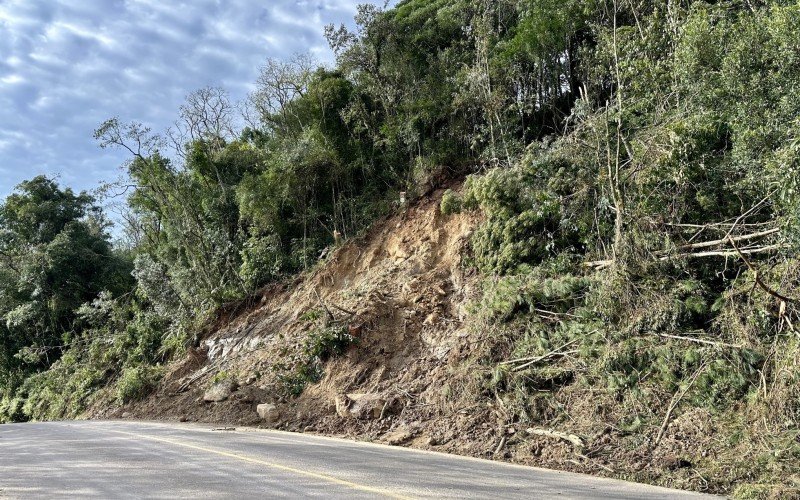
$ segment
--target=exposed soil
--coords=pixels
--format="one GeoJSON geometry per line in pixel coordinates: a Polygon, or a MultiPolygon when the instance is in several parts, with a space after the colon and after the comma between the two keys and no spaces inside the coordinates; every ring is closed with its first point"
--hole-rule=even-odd
{"type": "MultiPolygon", "coordinates": [[[[172,367],[159,388],[149,399],[123,407],[95,411],[93,417],[182,420],[270,427],[348,437],[539,466],[645,481],[683,488],[705,489],[709,486],[693,472],[691,460],[704,456],[714,433],[710,416],[698,411],[674,418],[657,453],[651,453],[641,435],[632,435],[603,422],[616,422],[618,409],[606,405],[587,389],[563,383],[557,398],[577,420],[568,423],[569,433],[530,434],[526,425],[507,420],[502,402],[468,384],[471,355],[491,332],[476,331],[469,323],[469,305],[478,298],[479,278],[469,272],[463,261],[469,238],[480,219],[476,214],[443,215],[439,209],[443,188],[374,225],[365,235],[347,241],[313,271],[293,281],[269,287],[255,298],[222,311],[200,346],[172,367]],[[280,379],[281,364],[299,349],[320,320],[309,320],[313,312],[346,326],[359,341],[345,353],[324,363],[324,377],[295,397],[287,396],[280,379]],[[220,376],[238,381],[238,388],[223,402],[204,402],[204,394],[220,376]],[[271,402],[278,407],[280,418],[269,425],[256,413],[257,405],[271,402]],[[569,439],[579,436],[583,445],[578,447],[569,439]]],[[[543,422],[547,422],[547,408],[542,408],[543,422]]]]}
{"type": "MultiPolygon", "coordinates": [[[[466,308],[475,295],[475,278],[464,273],[463,251],[479,216],[468,214],[442,216],[439,206],[444,189],[439,189],[425,199],[374,225],[371,231],[340,246],[318,268],[293,282],[268,287],[256,298],[223,311],[201,344],[183,360],[173,365],[156,393],[144,401],[113,410],[104,416],[130,415],[140,418],[184,418],[191,420],[259,424],[255,408],[258,403],[273,402],[281,406],[282,427],[305,429],[311,426],[319,432],[381,436],[405,423],[429,421],[438,412],[437,403],[449,367],[455,366],[469,344],[469,332],[465,329],[466,308]],[[281,397],[274,365],[286,357],[286,351],[297,349],[316,324],[306,318],[310,311],[325,314],[327,309],[336,321],[346,324],[359,341],[343,355],[329,360],[324,367],[325,375],[319,383],[308,386],[298,398],[281,397]],[[237,379],[241,386],[223,403],[203,404],[203,394],[220,372],[237,379]],[[377,418],[360,409],[380,402],[377,418]]],[[[426,434],[420,426],[413,435],[426,434]]]]}

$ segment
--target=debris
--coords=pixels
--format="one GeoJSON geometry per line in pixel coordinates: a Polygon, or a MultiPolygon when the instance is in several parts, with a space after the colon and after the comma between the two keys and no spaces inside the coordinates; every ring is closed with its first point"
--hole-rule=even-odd
{"type": "Polygon", "coordinates": [[[268,423],[272,424],[277,423],[280,419],[280,411],[278,407],[274,404],[270,403],[266,403],[262,404],[259,404],[256,409],[259,416],[268,423]]]}
{"type": "Polygon", "coordinates": [[[427,316],[423,323],[425,325],[431,325],[435,324],[438,320],[439,319],[439,315],[437,312],[433,312],[427,316]]]}
{"type": "Polygon", "coordinates": [[[346,397],[353,403],[348,406],[348,412],[353,416],[357,418],[366,419],[372,418],[376,419],[381,417],[383,410],[387,403],[384,397],[377,394],[347,394],[346,397]]]}
{"type": "Polygon", "coordinates": [[[405,443],[413,437],[413,434],[407,430],[398,430],[387,434],[383,436],[383,440],[390,445],[399,445],[405,443]]]}
{"type": "Polygon", "coordinates": [[[507,440],[506,436],[502,436],[498,445],[495,449],[493,453],[493,456],[497,457],[505,446],[507,440]]]}
{"type": "Polygon", "coordinates": [[[667,429],[673,412],[683,398],[693,385],[699,376],[707,367],[708,363],[704,362],[689,378],[687,382],[684,386],[678,388],[672,399],[668,408],[661,426],[657,435],[652,445],[652,450],[658,447],[667,429]]]}
{"type": "Polygon", "coordinates": [[[238,384],[234,381],[228,379],[215,383],[204,393],[203,400],[206,402],[222,402],[229,398],[234,391],[238,388],[238,384]]]}
{"type": "Polygon", "coordinates": [[[576,435],[558,431],[544,429],[528,428],[526,432],[529,434],[559,439],[569,442],[577,449],[580,450],[585,446],[582,438],[576,435]]]}

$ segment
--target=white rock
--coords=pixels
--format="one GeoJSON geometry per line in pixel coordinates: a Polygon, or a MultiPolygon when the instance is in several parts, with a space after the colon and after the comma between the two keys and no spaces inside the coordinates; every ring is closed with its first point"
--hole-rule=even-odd
{"type": "Polygon", "coordinates": [[[277,423],[280,419],[280,411],[275,404],[267,403],[257,405],[257,412],[260,417],[268,423],[277,423]]]}
{"type": "Polygon", "coordinates": [[[212,385],[205,393],[202,399],[207,402],[219,402],[224,401],[229,398],[232,393],[237,389],[238,385],[234,380],[223,380],[212,385]]]}

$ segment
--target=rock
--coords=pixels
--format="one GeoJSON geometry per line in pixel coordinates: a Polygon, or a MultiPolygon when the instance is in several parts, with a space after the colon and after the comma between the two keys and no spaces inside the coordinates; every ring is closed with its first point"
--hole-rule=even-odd
{"type": "Polygon", "coordinates": [[[405,443],[413,437],[412,433],[407,430],[397,430],[387,434],[382,439],[390,445],[399,445],[405,443]]]}
{"type": "Polygon", "coordinates": [[[257,405],[257,412],[260,417],[268,423],[277,423],[280,419],[280,410],[275,404],[267,403],[257,405]]]}
{"type": "Polygon", "coordinates": [[[246,379],[245,384],[246,385],[251,385],[257,381],[257,379],[256,375],[252,374],[246,379]]]}
{"type": "Polygon", "coordinates": [[[353,417],[364,419],[379,418],[387,401],[381,396],[377,394],[366,394],[352,393],[345,396],[353,403],[348,406],[348,411],[353,417]]]}
{"type": "Polygon", "coordinates": [[[234,391],[238,388],[238,384],[235,381],[227,379],[214,384],[204,393],[203,400],[206,402],[219,402],[224,401],[229,398],[234,391]]]}
{"type": "Polygon", "coordinates": [[[351,416],[348,409],[349,403],[349,399],[344,395],[337,395],[335,399],[335,406],[336,412],[339,417],[346,418],[351,416]]]}
{"type": "Polygon", "coordinates": [[[434,349],[434,355],[437,361],[444,361],[451,350],[451,348],[447,346],[439,346],[434,349]]]}
{"type": "Polygon", "coordinates": [[[122,412],[121,418],[126,419],[131,417],[131,413],[129,412],[124,412],[123,414],[122,412]]]}
{"type": "Polygon", "coordinates": [[[425,325],[432,325],[438,322],[439,318],[439,314],[437,312],[433,312],[427,316],[423,323],[425,325]]]}
{"type": "Polygon", "coordinates": [[[184,415],[179,418],[179,422],[186,422],[188,421],[188,417],[184,415]]]}

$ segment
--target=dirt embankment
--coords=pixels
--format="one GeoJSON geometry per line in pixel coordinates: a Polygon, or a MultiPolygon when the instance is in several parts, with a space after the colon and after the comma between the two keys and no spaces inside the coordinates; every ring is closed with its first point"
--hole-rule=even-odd
{"type": "Polygon", "coordinates": [[[475,295],[476,278],[463,267],[464,250],[479,217],[470,214],[442,215],[439,208],[442,189],[375,225],[371,231],[338,247],[317,269],[291,283],[270,287],[259,297],[222,315],[208,337],[182,361],[174,364],[156,393],[146,400],[98,416],[122,416],[263,425],[388,441],[482,455],[483,444],[472,450],[464,433],[489,435],[483,425],[473,426],[483,419],[468,408],[448,408],[453,389],[447,384],[451,374],[469,350],[471,334],[465,323],[468,307],[475,295]],[[286,366],[321,322],[319,318],[344,325],[357,340],[344,354],[326,360],[321,381],[308,385],[298,397],[287,396],[281,377],[286,366]],[[233,380],[236,389],[222,401],[206,402],[208,389],[221,380],[233,380]],[[258,404],[273,403],[279,415],[269,425],[256,413],[258,404]]]}
{"type": "Polygon", "coordinates": [[[480,278],[463,265],[470,237],[481,218],[475,214],[443,215],[440,210],[443,188],[375,224],[371,230],[335,249],[316,269],[289,283],[274,285],[255,298],[222,312],[199,347],[171,366],[162,384],[148,399],[122,407],[95,411],[93,417],[160,419],[252,425],[341,436],[534,465],[618,477],[694,489],[705,489],[677,457],[700,454],[714,433],[707,413],[690,412],[677,419],[666,435],[658,457],[648,452],[645,440],[603,423],[618,420],[617,409],[607,408],[575,383],[555,390],[558,402],[580,418],[558,424],[546,416],[553,411],[542,408],[542,422],[516,422],[500,398],[474,373],[482,353],[490,357],[492,331],[482,331],[470,318],[470,309],[479,298],[480,278]],[[287,375],[295,374],[305,346],[322,325],[337,325],[357,340],[342,353],[324,360],[319,381],[307,383],[299,396],[287,389],[287,375]]]}

